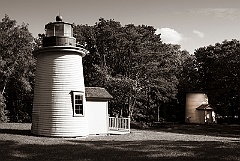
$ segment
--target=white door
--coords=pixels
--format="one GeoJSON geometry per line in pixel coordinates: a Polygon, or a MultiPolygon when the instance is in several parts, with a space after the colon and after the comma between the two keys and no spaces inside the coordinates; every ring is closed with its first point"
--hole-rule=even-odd
{"type": "Polygon", "coordinates": [[[107,134],[108,130],[108,111],[107,102],[88,101],[87,101],[86,111],[88,116],[89,133],[93,135],[100,134],[107,134]]]}

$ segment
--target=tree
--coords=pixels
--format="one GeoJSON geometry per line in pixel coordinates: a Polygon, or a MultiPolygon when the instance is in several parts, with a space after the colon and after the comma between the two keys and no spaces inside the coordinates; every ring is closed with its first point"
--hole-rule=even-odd
{"type": "Polygon", "coordinates": [[[32,51],[34,46],[34,40],[31,33],[28,30],[28,25],[24,24],[20,25],[17,25],[15,20],[11,20],[6,14],[0,23],[0,79],[1,83],[0,90],[1,88],[1,93],[6,99],[6,108],[10,110],[11,119],[17,121],[22,117],[22,120],[28,117],[27,119],[30,120],[30,116],[29,116],[31,109],[32,98],[34,78],[35,60],[32,55],[32,51]]]}
{"type": "Polygon", "coordinates": [[[6,107],[5,100],[4,96],[0,93],[0,122],[7,122],[8,120],[6,111],[6,107]]]}
{"type": "Polygon", "coordinates": [[[151,26],[142,25],[136,26],[132,24],[122,26],[119,22],[112,20],[106,20],[102,18],[94,26],[80,25],[76,25],[74,28],[74,34],[80,44],[90,51],[83,60],[85,80],[85,85],[105,87],[113,95],[114,99],[110,102],[112,113],[117,113],[124,116],[130,114],[134,120],[139,116],[144,117],[145,120],[149,120],[151,115],[156,115],[156,106],[160,106],[165,109],[164,118],[168,115],[166,111],[167,105],[171,100],[176,99],[176,97],[179,71],[183,70],[181,66],[187,51],[180,51],[180,46],[162,43],[160,36],[155,34],[155,29],[151,26]]]}
{"type": "Polygon", "coordinates": [[[226,40],[221,43],[216,43],[213,47],[212,45],[205,47],[200,48],[195,52],[199,75],[201,79],[200,86],[198,86],[207,91],[210,99],[209,100],[210,102],[216,109],[219,114],[225,116],[234,116],[238,115],[239,111],[240,101],[240,68],[239,70],[240,62],[240,55],[239,57],[240,49],[240,45],[239,41],[235,40],[227,41],[226,40]]]}
{"type": "Polygon", "coordinates": [[[200,81],[201,81],[201,77],[199,76],[198,67],[198,62],[197,64],[195,55],[191,55],[187,53],[185,54],[183,54],[183,62],[181,66],[182,70],[181,69],[178,75],[179,83],[178,85],[177,102],[174,106],[178,106],[178,110],[176,118],[179,122],[185,122],[185,116],[186,98],[186,94],[189,92],[198,91],[202,89],[200,88],[199,88],[201,84],[200,81]]]}
{"type": "MultiPolygon", "coordinates": [[[[148,96],[147,99],[148,108],[151,109],[150,104],[152,101],[152,107],[156,116],[156,111],[160,112],[160,116],[165,119],[172,120],[177,114],[173,112],[177,110],[170,111],[171,102],[176,102],[176,96],[178,92],[179,76],[182,69],[182,65],[186,58],[185,58],[188,54],[188,52],[180,50],[180,46],[177,45],[165,44],[160,45],[155,52],[146,54],[145,56],[141,56],[142,61],[140,64],[140,68],[141,74],[144,84],[147,88],[151,100],[150,101],[148,96]],[[155,110],[157,106],[158,110],[155,110]]],[[[158,119],[159,121],[159,114],[158,119]]]]}

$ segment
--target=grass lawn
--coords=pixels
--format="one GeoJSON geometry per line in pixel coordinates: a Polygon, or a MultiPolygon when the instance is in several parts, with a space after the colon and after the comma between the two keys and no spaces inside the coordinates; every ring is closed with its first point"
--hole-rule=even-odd
{"type": "Polygon", "coordinates": [[[224,161],[235,160],[240,160],[240,150],[239,126],[208,126],[186,125],[176,125],[172,127],[165,127],[142,130],[133,129],[131,133],[126,135],[98,136],[90,136],[86,138],[56,138],[32,136],[30,132],[31,124],[2,123],[0,126],[0,160],[3,161],[31,160],[36,161],[78,161],[107,160],[111,161],[118,160],[135,160],[139,161],[144,160],[158,160],[162,161],[167,160],[195,161],[193,160],[205,161],[220,160],[224,161]]]}

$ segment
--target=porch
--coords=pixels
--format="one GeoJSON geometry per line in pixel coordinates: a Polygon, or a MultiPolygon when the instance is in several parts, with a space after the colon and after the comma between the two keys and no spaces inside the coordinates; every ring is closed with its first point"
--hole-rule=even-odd
{"type": "Polygon", "coordinates": [[[109,127],[108,134],[115,134],[117,135],[130,133],[130,117],[126,118],[118,117],[109,117],[109,127]]]}

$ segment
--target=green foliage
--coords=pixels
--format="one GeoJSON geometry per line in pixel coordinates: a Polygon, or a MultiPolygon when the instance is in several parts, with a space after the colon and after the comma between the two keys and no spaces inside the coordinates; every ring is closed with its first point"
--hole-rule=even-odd
{"type": "Polygon", "coordinates": [[[9,120],[8,115],[7,117],[6,107],[5,100],[4,96],[0,93],[0,122],[8,122],[9,120]]]}
{"type": "Polygon", "coordinates": [[[93,86],[101,86],[107,88],[114,98],[110,103],[112,108],[112,112],[122,115],[128,115],[128,110],[133,119],[138,119],[151,120],[152,115],[156,121],[157,107],[160,107],[160,116],[168,119],[175,118],[184,120],[185,98],[187,92],[192,91],[205,91],[208,95],[210,104],[214,107],[217,113],[221,115],[232,116],[239,115],[240,111],[240,53],[239,41],[235,40],[218,43],[197,49],[194,56],[185,51],[181,51],[178,45],[165,44],[161,42],[160,35],[156,35],[153,27],[144,25],[138,26],[131,24],[122,27],[118,21],[101,19],[93,26],[76,25],[75,30],[76,36],[83,46],[85,45],[90,52],[84,60],[84,68],[86,85],[93,86]]]}
{"type": "MultiPolygon", "coordinates": [[[[110,115],[131,116],[133,120],[142,121],[156,121],[159,117],[172,121],[179,120],[184,117],[185,101],[185,94],[189,91],[206,91],[208,95],[210,104],[214,107],[218,114],[226,116],[240,115],[240,44],[238,40],[225,41],[197,49],[195,55],[191,55],[186,51],[182,51],[179,45],[166,44],[162,43],[160,35],[155,35],[155,29],[151,26],[141,25],[137,26],[130,24],[123,26],[118,21],[101,19],[93,26],[83,25],[74,25],[74,37],[76,37],[78,45],[83,47],[90,52],[83,60],[83,64],[85,81],[85,86],[96,86],[105,87],[112,95],[114,99],[110,101],[110,115]]],[[[8,121],[10,116],[11,121],[15,121],[22,122],[31,120],[31,113],[33,97],[33,92],[35,65],[35,60],[32,54],[32,50],[40,48],[44,34],[40,34],[34,39],[26,24],[18,25],[15,20],[11,20],[6,14],[0,23],[0,121],[8,121]],[[9,114],[5,113],[9,110],[9,114]]]]}
{"type": "Polygon", "coordinates": [[[214,46],[210,45],[206,47],[202,47],[196,50],[195,54],[196,58],[195,57],[193,71],[189,70],[188,69],[191,80],[196,80],[193,86],[197,86],[199,90],[203,90],[208,92],[209,100],[210,103],[220,115],[227,116],[234,116],[238,115],[239,111],[240,101],[240,55],[239,56],[240,50],[240,45],[239,41],[235,40],[227,41],[226,40],[221,43],[216,43],[214,46]]]}
{"type": "Polygon", "coordinates": [[[11,20],[6,14],[0,23],[0,78],[1,84],[0,88],[2,93],[6,99],[7,108],[10,112],[12,122],[13,121],[21,121],[26,120],[30,121],[30,117],[32,105],[32,98],[34,78],[35,61],[32,55],[32,51],[34,46],[34,40],[31,34],[28,30],[27,24],[17,25],[15,20],[11,20]]]}
{"type": "MultiPolygon", "coordinates": [[[[113,20],[106,20],[102,18],[94,26],[82,25],[76,25],[74,28],[74,35],[81,46],[82,46],[91,52],[83,59],[85,79],[85,86],[99,86],[104,87],[112,94],[114,98],[110,103],[110,112],[114,115],[126,116],[131,115],[132,119],[142,119],[146,121],[156,118],[157,112],[157,107],[161,105],[161,109],[168,108],[169,102],[176,100],[177,86],[179,82],[178,78],[182,69],[182,65],[185,59],[189,54],[185,51],[181,51],[179,45],[163,44],[161,40],[160,35],[156,35],[153,27],[144,25],[138,26],[131,24],[123,26],[118,22],[113,20]]],[[[170,111],[165,110],[165,114],[161,113],[162,117],[167,117],[167,115],[172,115],[170,111]]]]}

